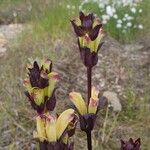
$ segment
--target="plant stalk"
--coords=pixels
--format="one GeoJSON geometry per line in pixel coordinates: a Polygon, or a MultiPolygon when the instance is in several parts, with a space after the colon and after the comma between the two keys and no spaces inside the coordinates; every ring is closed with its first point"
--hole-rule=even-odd
{"type": "Polygon", "coordinates": [[[87,67],[87,81],[88,95],[88,99],[87,104],[89,105],[90,100],[91,96],[91,92],[92,80],[92,67],[87,67]]]}
{"type": "MultiPolygon", "coordinates": [[[[88,95],[87,106],[87,109],[90,101],[91,95],[92,79],[92,67],[87,67],[87,85],[88,93],[87,91],[88,95]]],[[[92,150],[92,142],[91,135],[91,131],[88,131],[86,132],[87,136],[87,144],[88,150],[92,150]]]]}
{"type": "Polygon", "coordinates": [[[87,136],[87,144],[88,150],[92,150],[92,144],[91,135],[91,131],[88,131],[86,132],[87,136]]]}

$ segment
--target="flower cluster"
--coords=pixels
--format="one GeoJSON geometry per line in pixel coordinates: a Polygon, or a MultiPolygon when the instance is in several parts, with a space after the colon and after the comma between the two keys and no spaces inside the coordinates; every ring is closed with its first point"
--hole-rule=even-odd
{"type": "Polygon", "coordinates": [[[33,65],[29,65],[27,69],[27,77],[24,81],[24,85],[26,89],[25,95],[27,96],[33,108],[34,109],[40,114],[44,112],[51,111],[55,108],[56,101],[55,96],[55,92],[56,90],[55,85],[58,81],[59,80],[59,76],[58,73],[54,72],[52,72],[52,62],[48,59],[46,59],[42,61],[41,64],[38,64],[37,61],[34,61],[33,65]]]}
{"type": "Polygon", "coordinates": [[[48,113],[44,114],[41,115],[36,118],[37,126],[37,131],[34,132],[34,138],[39,140],[41,142],[40,145],[41,149],[43,150],[50,149],[50,148],[54,150],[72,150],[73,148],[73,143],[70,143],[69,141],[69,137],[70,137],[74,134],[76,122],[75,117],[74,110],[72,109],[67,109],[58,117],[53,116],[48,113]]]}
{"type": "Polygon", "coordinates": [[[79,15],[79,18],[77,18],[71,21],[73,27],[78,39],[78,44],[80,52],[81,58],[83,62],[86,67],[92,67],[96,65],[98,60],[98,52],[102,45],[102,43],[101,41],[104,35],[102,29],[102,25],[99,19],[100,18],[95,17],[92,13],[86,15],[81,11],[79,15]]]}
{"type": "Polygon", "coordinates": [[[88,107],[86,104],[80,93],[76,92],[72,92],[68,95],[70,95],[70,99],[74,105],[76,109],[77,113],[78,112],[80,120],[80,126],[81,130],[85,131],[86,133],[89,130],[93,130],[94,125],[100,105],[100,100],[98,96],[99,92],[98,91],[95,87],[92,87],[92,89],[90,101],[88,105],[88,107]]]}
{"type": "Polygon", "coordinates": [[[125,32],[129,29],[144,29],[143,24],[137,22],[137,16],[141,14],[143,10],[139,7],[138,3],[142,1],[140,0],[113,0],[115,1],[108,0],[102,1],[104,0],[83,0],[80,5],[79,8],[81,10],[87,9],[85,8],[86,4],[96,3],[99,8],[99,10],[98,15],[100,12],[102,21],[103,24],[115,23],[116,27],[116,29],[123,29],[120,31],[125,32]],[[123,12],[120,12],[121,11],[123,12]]]}
{"type": "Polygon", "coordinates": [[[36,118],[36,125],[37,131],[34,132],[34,138],[38,140],[40,144],[40,150],[73,150],[73,143],[69,142],[69,137],[73,136],[75,129],[77,121],[77,118],[73,109],[68,109],[63,112],[60,116],[56,115],[51,115],[50,111],[54,110],[56,104],[56,100],[55,95],[56,88],[55,86],[59,79],[59,77],[58,73],[52,71],[52,61],[48,59],[44,59],[44,60],[40,62],[34,61],[33,64],[29,65],[27,68],[27,77],[24,81],[24,85],[26,89],[25,95],[27,96],[31,104],[32,108],[36,110],[38,114],[36,118]]]}

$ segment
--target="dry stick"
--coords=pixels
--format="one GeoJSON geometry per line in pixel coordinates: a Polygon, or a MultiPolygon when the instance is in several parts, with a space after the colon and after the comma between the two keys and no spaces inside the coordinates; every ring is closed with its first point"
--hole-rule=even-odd
{"type": "MultiPolygon", "coordinates": [[[[87,67],[87,84],[88,94],[87,107],[87,109],[90,101],[91,96],[91,92],[92,78],[92,67],[87,67]]],[[[87,136],[87,142],[88,150],[92,150],[92,142],[91,135],[91,131],[88,131],[86,132],[87,136]]]]}

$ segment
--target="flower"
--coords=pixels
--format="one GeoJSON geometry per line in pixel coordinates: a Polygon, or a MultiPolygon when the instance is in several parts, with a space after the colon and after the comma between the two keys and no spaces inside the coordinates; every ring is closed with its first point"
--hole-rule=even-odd
{"type": "Polygon", "coordinates": [[[139,137],[137,140],[133,141],[132,137],[131,139],[130,137],[129,141],[125,142],[122,140],[121,141],[121,150],[140,150],[140,148],[141,142],[139,137]]]}
{"type": "Polygon", "coordinates": [[[121,24],[117,24],[116,26],[117,28],[121,28],[123,26],[121,24]]]}
{"type": "Polygon", "coordinates": [[[102,45],[101,41],[104,35],[102,31],[102,25],[99,19],[96,17],[91,13],[87,15],[86,15],[81,11],[79,15],[79,18],[75,19],[71,21],[73,27],[78,39],[78,44],[80,52],[81,58],[83,62],[86,67],[92,67],[97,64],[98,58],[97,54],[99,49],[100,49],[102,45]]]}
{"type": "Polygon", "coordinates": [[[118,24],[122,24],[122,20],[120,19],[118,20],[117,21],[118,24]]]}
{"type": "Polygon", "coordinates": [[[73,150],[69,148],[74,147],[72,147],[72,143],[69,143],[69,138],[74,135],[69,133],[74,130],[76,126],[77,120],[77,118],[75,114],[73,109],[67,109],[63,113],[62,112],[58,118],[49,114],[50,113],[42,114],[42,115],[37,117],[36,120],[36,131],[34,131],[33,135],[35,139],[39,140],[41,142],[40,146],[45,147],[49,148],[47,149],[64,150],[73,150]]]}
{"type": "Polygon", "coordinates": [[[116,13],[113,17],[116,19],[118,19],[118,15],[116,13]]]}
{"type": "Polygon", "coordinates": [[[131,27],[132,25],[131,21],[130,23],[129,21],[127,24],[127,27],[131,27]]]}
{"type": "Polygon", "coordinates": [[[27,96],[34,110],[35,109],[38,113],[42,113],[45,111],[51,111],[54,109],[56,102],[55,96],[55,92],[56,90],[55,85],[59,79],[59,77],[58,73],[54,72],[52,72],[52,62],[48,59],[46,59],[42,61],[40,67],[36,61],[34,61],[33,65],[29,65],[29,66],[27,69],[27,77],[24,81],[24,85],[26,89],[25,95],[27,96]]]}
{"type": "Polygon", "coordinates": [[[134,7],[132,7],[131,10],[132,13],[136,13],[136,8],[134,7]]]}
{"type": "Polygon", "coordinates": [[[144,11],[141,9],[139,9],[139,13],[142,13],[144,11]]]}
{"type": "Polygon", "coordinates": [[[111,17],[112,17],[115,11],[114,7],[113,9],[109,4],[106,8],[106,13],[111,17]]]}
{"type": "Polygon", "coordinates": [[[98,91],[95,87],[92,87],[92,89],[90,101],[88,106],[87,106],[80,93],[76,92],[72,92],[69,94],[70,98],[70,99],[74,105],[79,115],[80,122],[80,126],[81,130],[85,131],[86,132],[93,130],[93,129],[97,115],[98,111],[101,106],[99,105],[104,105],[106,99],[99,99],[98,96],[99,92],[98,91]]]}
{"type": "Polygon", "coordinates": [[[143,25],[141,24],[139,24],[138,27],[139,29],[143,29],[143,25]]]}

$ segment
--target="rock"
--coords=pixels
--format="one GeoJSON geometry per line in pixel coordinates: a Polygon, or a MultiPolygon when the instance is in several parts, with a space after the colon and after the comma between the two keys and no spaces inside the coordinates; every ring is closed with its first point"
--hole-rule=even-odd
{"type": "Polygon", "coordinates": [[[137,44],[128,44],[124,46],[125,51],[126,50],[135,51],[141,50],[145,47],[141,44],[135,43],[137,44]]]}
{"type": "Polygon", "coordinates": [[[5,45],[6,47],[7,42],[8,42],[6,38],[3,33],[0,33],[0,48],[4,47],[5,45]]]}
{"type": "Polygon", "coordinates": [[[5,47],[0,47],[0,57],[4,56],[7,50],[5,47]]]}
{"type": "Polygon", "coordinates": [[[118,112],[122,110],[122,106],[118,97],[116,93],[114,92],[109,91],[105,91],[103,94],[103,96],[107,98],[108,99],[108,103],[111,104],[112,108],[113,106],[113,111],[118,112]]]}
{"type": "Polygon", "coordinates": [[[17,36],[23,29],[23,25],[19,24],[10,24],[8,25],[1,25],[0,28],[0,57],[4,56],[6,54],[7,48],[8,43],[9,45],[10,40],[12,40],[16,38],[17,38],[17,36]]]}

